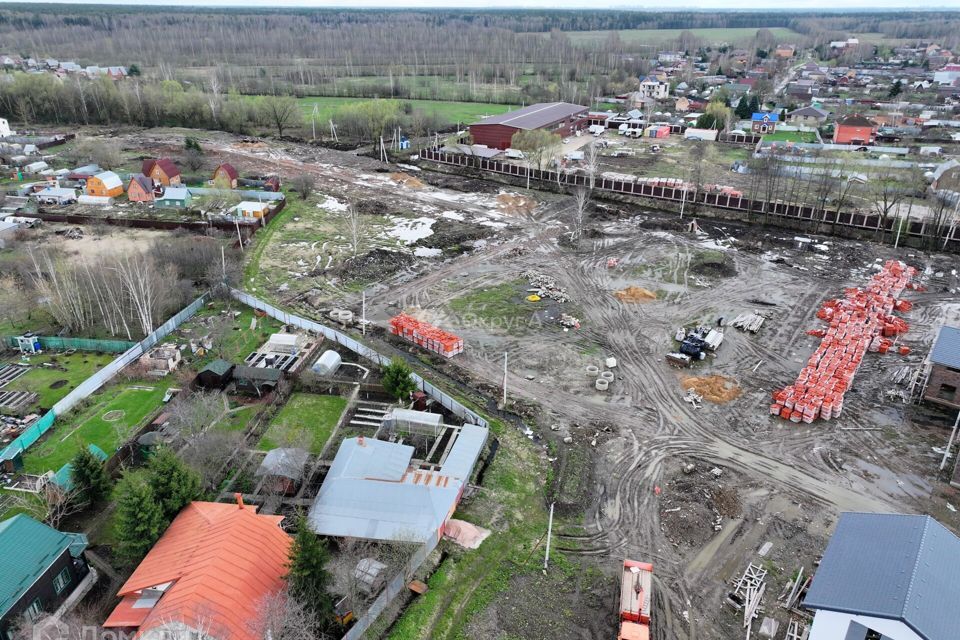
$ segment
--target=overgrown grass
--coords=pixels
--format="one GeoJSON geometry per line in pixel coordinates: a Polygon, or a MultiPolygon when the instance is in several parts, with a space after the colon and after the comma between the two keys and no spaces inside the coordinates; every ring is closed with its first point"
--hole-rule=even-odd
{"type": "MultiPolygon", "coordinates": [[[[435,114],[445,122],[467,124],[478,121],[484,116],[504,113],[517,107],[516,105],[434,100],[410,100],[398,99],[402,103],[408,103],[412,109],[418,109],[430,114],[435,114]]],[[[329,121],[339,109],[370,100],[369,98],[333,97],[305,97],[298,100],[303,109],[304,115],[309,129],[315,105],[318,113],[316,119],[319,135],[321,131],[326,136],[329,132],[329,121]]]]}
{"type": "Polygon", "coordinates": [[[55,352],[48,352],[29,357],[30,371],[3,387],[3,391],[30,391],[38,394],[37,406],[47,410],[94,373],[113,360],[117,355],[88,352],[77,352],[69,355],[55,352]],[[55,388],[51,386],[64,381],[55,388]],[[59,369],[60,366],[65,367],[66,371],[59,369]]]}
{"type": "MultiPolygon", "coordinates": [[[[215,344],[213,350],[201,356],[185,355],[187,362],[197,372],[215,359],[222,358],[236,364],[243,364],[246,357],[266,341],[270,335],[279,331],[283,324],[270,316],[256,317],[252,308],[234,304],[229,308],[231,313],[240,312],[236,318],[230,317],[224,337],[219,344],[215,344]],[[254,318],[256,318],[256,326],[251,329],[254,318]]],[[[186,339],[200,339],[207,333],[205,326],[201,324],[200,319],[213,315],[219,315],[226,308],[221,302],[211,306],[204,307],[192,318],[182,325],[175,334],[175,338],[167,342],[182,342],[186,339]]]]}
{"type": "Polygon", "coordinates": [[[476,290],[450,301],[449,308],[460,317],[461,323],[483,322],[488,328],[522,332],[526,327],[526,323],[536,311],[546,308],[547,301],[531,302],[526,300],[527,282],[519,279],[476,290]]]}
{"type": "Polygon", "coordinates": [[[154,381],[122,384],[111,386],[90,398],[94,404],[88,408],[58,419],[54,427],[42,442],[35,445],[24,454],[24,470],[28,473],[42,474],[48,471],[56,471],[73,458],[76,453],[89,444],[94,444],[109,455],[113,454],[121,443],[140,426],[149,415],[160,406],[163,396],[174,381],[170,378],[154,381]],[[111,412],[123,412],[117,420],[107,420],[103,417],[111,412]]]}
{"type": "Polygon", "coordinates": [[[314,455],[319,454],[330,437],[347,404],[346,399],[340,396],[332,396],[301,393],[294,393],[272,420],[256,448],[266,451],[279,447],[293,446],[305,449],[314,455]]]}
{"type": "Polygon", "coordinates": [[[235,410],[215,424],[217,430],[228,432],[240,432],[244,431],[259,411],[260,407],[256,405],[244,407],[235,410]]]}
{"type": "Polygon", "coordinates": [[[790,131],[778,130],[771,134],[767,134],[762,137],[765,142],[788,142],[811,143],[817,142],[817,136],[815,132],[809,131],[790,131]]]}

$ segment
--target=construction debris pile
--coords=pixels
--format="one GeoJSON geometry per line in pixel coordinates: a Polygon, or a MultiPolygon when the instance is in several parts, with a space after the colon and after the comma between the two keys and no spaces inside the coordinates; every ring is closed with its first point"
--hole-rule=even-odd
{"type": "Polygon", "coordinates": [[[401,313],[390,320],[389,325],[390,333],[404,338],[426,349],[448,358],[463,352],[463,340],[457,336],[435,327],[428,323],[420,321],[406,314],[401,313]]]}
{"type": "MultiPolygon", "coordinates": [[[[910,281],[917,271],[899,261],[890,260],[872,279],[866,289],[852,288],[845,290],[845,298],[826,301],[816,316],[829,323],[829,328],[822,332],[822,341],[800,373],[795,383],[774,393],[770,413],[795,422],[813,423],[818,417],[827,420],[841,415],[845,393],[851,385],[865,354],[869,352],[886,353],[892,345],[891,337],[904,333],[909,328],[903,320],[892,315],[894,311],[909,311],[911,303],[897,299],[906,288],[918,289],[910,281]]],[[[901,353],[910,351],[903,347],[901,353]]]]}
{"type": "Polygon", "coordinates": [[[530,286],[529,293],[536,295],[541,299],[549,298],[561,303],[569,302],[569,298],[565,288],[558,286],[555,279],[550,276],[534,271],[526,271],[521,273],[521,277],[529,281],[530,286]]]}
{"type": "Polygon", "coordinates": [[[715,329],[710,327],[701,325],[688,330],[682,327],[678,328],[675,339],[680,344],[678,352],[668,353],[666,357],[668,363],[680,367],[685,367],[695,360],[704,360],[708,352],[716,351],[722,342],[724,337],[723,332],[719,327],[715,329]]]}

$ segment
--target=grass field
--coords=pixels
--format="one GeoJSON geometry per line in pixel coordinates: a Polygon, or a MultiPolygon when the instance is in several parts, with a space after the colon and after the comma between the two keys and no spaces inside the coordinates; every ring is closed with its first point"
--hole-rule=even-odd
{"type": "Polygon", "coordinates": [[[293,446],[305,449],[315,455],[321,452],[346,407],[347,401],[344,397],[298,393],[294,393],[273,419],[257,446],[261,450],[266,451],[279,447],[293,446]]]}
{"type": "Polygon", "coordinates": [[[255,405],[241,408],[234,411],[216,423],[215,427],[217,430],[229,432],[241,432],[245,430],[253,418],[258,412],[260,407],[255,405]]]}
{"type": "MultiPolygon", "coordinates": [[[[512,105],[483,103],[428,100],[399,100],[409,103],[416,109],[421,109],[429,113],[435,113],[445,120],[451,123],[469,123],[477,121],[483,116],[503,113],[517,107],[512,105]]],[[[318,109],[318,114],[317,118],[318,126],[325,125],[338,109],[357,104],[370,99],[358,98],[324,97],[305,97],[297,100],[302,106],[308,126],[315,105],[318,109]]]]}
{"type": "Polygon", "coordinates": [[[48,352],[30,357],[29,362],[32,368],[25,374],[2,388],[7,391],[30,391],[39,393],[38,406],[47,409],[65,396],[95,372],[113,360],[116,355],[87,352],[79,352],[69,355],[48,352]],[[65,367],[66,371],[41,365],[53,363],[65,367]],[[66,383],[59,384],[62,380],[66,383]],[[56,388],[51,387],[58,384],[56,388]]]}
{"type": "MultiPolygon", "coordinates": [[[[758,28],[697,28],[688,30],[680,29],[635,29],[618,31],[620,40],[627,45],[640,45],[661,46],[677,40],[682,32],[689,31],[706,44],[717,45],[725,43],[738,46],[746,44],[755,37],[758,28]]],[[[565,33],[574,44],[588,46],[601,43],[609,37],[610,31],[574,31],[565,33]]],[[[799,33],[787,28],[773,27],[768,28],[778,40],[787,41],[801,37],[799,33]]],[[[549,34],[543,34],[546,38],[549,34]]]]}
{"type": "Polygon", "coordinates": [[[94,444],[111,456],[119,445],[156,409],[160,406],[164,395],[173,382],[170,378],[142,383],[134,383],[112,386],[102,392],[91,397],[92,406],[65,420],[59,419],[52,430],[42,442],[35,445],[24,454],[24,470],[28,473],[42,474],[48,471],[56,471],[70,460],[85,445],[94,444]],[[118,419],[107,420],[103,417],[111,412],[123,412],[118,419]]]}
{"type": "Polygon", "coordinates": [[[763,136],[763,140],[769,142],[792,142],[813,143],[817,142],[817,137],[815,133],[810,131],[784,131],[780,130],[763,136]]]}

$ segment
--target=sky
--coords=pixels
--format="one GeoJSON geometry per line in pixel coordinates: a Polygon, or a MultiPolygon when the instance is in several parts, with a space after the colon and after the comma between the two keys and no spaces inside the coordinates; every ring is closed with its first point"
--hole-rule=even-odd
{"type": "MultiPolygon", "coordinates": [[[[268,2],[261,0],[158,0],[152,4],[188,6],[283,7],[406,8],[518,8],[552,8],[567,9],[588,8],[627,9],[637,10],[661,8],[674,10],[691,9],[711,10],[726,9],[770,9],[770,0],[684,0],[673,2],[652,0],[631,2],[620,0],[384,0],[272,0],[268,2]]],[[[856,10],[908,8],[915,10],[941,8],[960,9],[960,0],[937,0],[921,8],[904,0],[783,0],[775,3],[776,9],[811,9],[856,10]]],[[[37,0],[43,2],[64,2],[70,4],[139,4],[130,0],[37,0]]],[[[12,0],[0,0],[1,5],[12,0]]]]}

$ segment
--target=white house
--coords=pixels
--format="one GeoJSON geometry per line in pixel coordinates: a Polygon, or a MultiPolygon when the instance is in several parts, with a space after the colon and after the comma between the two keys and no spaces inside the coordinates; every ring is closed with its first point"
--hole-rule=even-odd
{"type": "Polygon", "coordinates": [[[809,640],[954,640],[960,636],[960,618],[957,607],[960,602],[960,539],[930,516],[889,514],[845,513],[841,516],[803,603],[804,607],[816,612],[809,640]]]}
{"type": "Polygon", "coordinates": [[[650,98],[656,100],[666,99],[669,95],[669,84],[653,76],[648,76],[640,79],[639,88],[639,92],[643,98],[650,98]]]}

